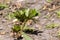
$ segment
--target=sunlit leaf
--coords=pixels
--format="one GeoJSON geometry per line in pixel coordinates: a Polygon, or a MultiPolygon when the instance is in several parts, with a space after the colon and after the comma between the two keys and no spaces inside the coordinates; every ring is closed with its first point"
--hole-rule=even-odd
{"type": "Polygon", "coordinates": [[[37,16],[38,14],[36,9],[31,9],[30,12],[29,17],[31,18],[37,16]]]}
{"type": "Polygon", "coordinates": [[[26,40],[34,40],[25,33],[22,33],[22,34],[25,39],[26,40]]]}
{"type": "Polygon", "coordinates": [[[26,20],[32,19],[33,17],[38,16],[38,14],[36,9],[24,9],[20,10],[17,10],[17,11],[13,13],[15,18],[16,18],[22,22],[24,22],[26,20]]]}
{"type": "Polygon", "coordinates": [[[22,27],[18,25],[14,25],[13,29],[12,27],[13,31],[17,32],[21,30],[20,27],[22,27]]]}
{"type": "Polygon", "coordinates": [[[52,0],[47,0],[47,2],[52,2],[52,0]]]}
{"type": "Polygon", "coordinates": [[[24,11],[26,12],[25,13],[26,17],[30,16],[29,15],[29,9],[28,9],[24,11]]]}
{"type": "Polygon", "coordinates": [[[8,7],[6,4],[0,4],[0,10],[1,10],[8,7]]]}

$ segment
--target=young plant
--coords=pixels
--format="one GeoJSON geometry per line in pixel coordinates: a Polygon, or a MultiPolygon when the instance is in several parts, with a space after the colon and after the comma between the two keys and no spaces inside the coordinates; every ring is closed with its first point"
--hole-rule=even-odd
{"type": "Polygon", "coordinates": [[[5,4],[0,4],[0,10],[2,10],[6,8],[8,6],[5,4]]]}
{"type": "Polygon", "coordinates": [[[21,10],[17,10],[14,14],[15,18],[16,18],[20,21],[22,22],[27,21],[31,19],[34,19],[32,18],[38,15],[38,14],[37,10],[33,9],[23,9],[21,10]]]}
{"type": "Polygon", "coordinates": [[[35,9],[23,9],[21,10],[17,10],[17,11],[13,13],[13,17],[14,17],[20,22],[22,23],[15,24],[13,28],[12,27],[13,32],[18,34],[19,32],[20,36],[24,35],[22,36],[27,40],[33,40],[28,36],[27,36],[26,32],[30,31],[28,32],[34,32],[35,29],[31,27],[28,27],[27,25],[27,21],[32,20],[34,20],[34,17],[38,16],[38,11],[35,9]]]}
{"type": "Polygon", "coordinates": [[[48,29],[52,29],[59,26],[59,24],[53,23],[46,25],[47,30],[48,29]]]}
{"type": "Polygon", "coordinates": [[[60,11],[57,11],[56,13],[58,18],[60,18],[60,11]]]}

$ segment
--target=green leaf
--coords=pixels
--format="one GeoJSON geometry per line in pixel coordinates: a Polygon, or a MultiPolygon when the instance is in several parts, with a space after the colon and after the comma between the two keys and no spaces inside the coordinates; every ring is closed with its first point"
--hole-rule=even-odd
{"type": "Polygon", "coordinates": [[[21,15],[19,11],[17,9],[17,11],[13,13],[15,18],[20,19],[21,15]]]}
{"type": "Polygon", "coordinates": [[[57,11],[57,15],[59,15],[60,17],[60,11],[57,11]]]}
{"type": "Polygon", "coordinates": [[[33,17],[38,16],[37,10],[35,9],[24,9],[22,10],[17,10],[17,11],[13,13],[15,18],[22,22],[24,22],[26,20],[32,19],[33,17]]]}
{"type": "Polygon", "coordinates": [[[23,32],[22,34],[25,39],[26,40],[34,40],[32,38],[27,35],[27,34],[23,32]]]}
{"type": "Polygon", "coordinates": [[[26,17],[30,16],[29,15],[29,9],[26,9],[25,12],[26,17]]]}
{"type": "Polygon", "coordinates": [[[58,18],[60,18],[60,11],[57,11],[56,13],[58,18]]]}
{"type": "Polygon", "coordinates": [[[7,17],[7,19],[10,19],[15,18],[13,13],[9,13],[7,17]]]}
{"type": "Polygon", "coordinates": [[[0,4],[0,8],[1,10],[7,7],[9,7],[5,4],[0,4]]]}
{"type": "Polygon", "coordinates": [[[59,26],[59,24],[53,23],[46,25],[46,28],[51,29],[59,26]]]}
{"type": "Polygon", "coordinates": [[[17,32],[21,30],[21,27],[18,25],[13,25],[15,26],[11,29],[16,32],[17,32]]]}
{"type": "Polygon", "coordinates": [[[18,10],[19,14],[22,15],[25,13],[21,10],[18,10]]]}
{"type": "Polygon", "coordinates": [[[38,14],[36,9],[31,9],[30,11],[29,18],[31,18],[37,16],[38,14]]]}

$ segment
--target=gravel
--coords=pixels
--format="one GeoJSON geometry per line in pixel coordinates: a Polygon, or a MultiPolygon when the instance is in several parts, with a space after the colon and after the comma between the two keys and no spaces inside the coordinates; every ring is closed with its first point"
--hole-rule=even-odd
{"type": "MultiPolygon", "coordinates": [[[[57,18],[55,14],[55,18],[53,14],[55,13],[53,13],[51,17],[51,18],[46,19],[48,18],[44,18],[44,15],[45,17],[48,12],[46,11],[41,11],[41,16],[40,16],[38,24],[36,23],[35,25],[33,24],[35,27],[35,28],[39,28],[39,25],[41,29],[39,30],[43,30],[43,33],[39,33],[38,35],[30,35],[33,40],[60,40],[57,36],[56,38],[57,34],[57,31],[60,30],[60,26],[59,28],[49,29],[47,30],[45,27],[46,24],[54,22],[55,23],[59,23],[60,25],[60,19],[57,18]]],[[[3,14],[0,18],[0,32],[4,32],[5,30],[6,34],[2,35],[0,33],[0,40],[14,40],[14,38],[10,36],[11,31],[11,27],[13,27],[13,25],[9,22],[13,22],[10,20],[4,20],[6,19],[2,16],[5,15],[5,14],[4,12],[3,14]]],[[[23,0],[25,1],[21,0],[21,3],[24,5],[21,7],[34,8],[40,11],[41,8],[47,3],[46,0],[25,0],[27,1],[23,0]]],[[[15,3],[16,0],[15,1],[13,0],[15,3]]],[[[17,1],[19,2],[20,0],[17,1]]],[[[3,10],[1,11],[3,12],[3,10]]],[[[7,11],[6,9],[5,11],[7,11]]],[[[49,14],[51,14],[50,12],[49,14]]]]}

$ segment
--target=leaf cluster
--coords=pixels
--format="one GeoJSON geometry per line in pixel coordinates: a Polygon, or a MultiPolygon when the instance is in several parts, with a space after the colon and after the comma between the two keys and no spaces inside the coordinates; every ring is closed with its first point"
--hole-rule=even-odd
{"type": "Polygon", "coordinates": [[[22,22],[22,24],[15,24],[13,28],[12,29],[14,32],[19,33],[24,36],[25,39],[28,40],[32,40],[28,35],[27,37],[26,31],[28,31],[33,32],[35,29],[31,27],[28,27],[26,23],[29,19],[30,20],[35,19],[33,18],[39,15],[37,10],[35,9],[21,9],[23,10],[18,10],[12,14],[12,17],[16,18],[16,20],[17,18],[19,22],[22,22]]]}
{"type": "Polygon", "coordinates": [[[17,11],[13,13],[15,18],[22,22],[24,22],[26,20],[33,19],[33,17],[38,16],[38,13],[36,9],[23,9],[21,10],[17,10],[17,11]]]}

